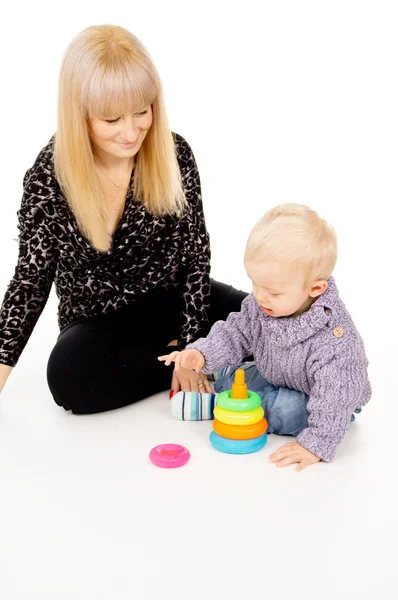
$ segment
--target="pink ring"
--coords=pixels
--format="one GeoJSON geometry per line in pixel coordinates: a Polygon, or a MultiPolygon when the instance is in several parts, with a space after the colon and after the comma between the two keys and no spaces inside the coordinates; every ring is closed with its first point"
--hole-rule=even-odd
{"type": "Polygon", "coordinates": [[[190,453],[188,449],[183,446],[176,444],[162,444],[155,447],[150,451],[149,458],[154,465],[164,468],[174,468],[182,466],[186,464],[190,457],[190,453]]]}

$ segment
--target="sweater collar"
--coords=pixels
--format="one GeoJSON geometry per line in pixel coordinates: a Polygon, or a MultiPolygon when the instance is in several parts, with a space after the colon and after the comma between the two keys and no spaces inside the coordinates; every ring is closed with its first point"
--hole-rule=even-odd
{"type": "Polygon", "coordinates": [[[266,326],[267,332],[273,343],[283,347],[291,347],[303,342],[313,336],[329,322],[333,309],[337,304],[339,300],[339,296],[337,287],[334,278],[330,277],[328,281],[328,286],[326,290],[312,305],[308,311],[296,317],[272,317],[263,313],[259,306],[259,312],[266,322],[266,326]]]}

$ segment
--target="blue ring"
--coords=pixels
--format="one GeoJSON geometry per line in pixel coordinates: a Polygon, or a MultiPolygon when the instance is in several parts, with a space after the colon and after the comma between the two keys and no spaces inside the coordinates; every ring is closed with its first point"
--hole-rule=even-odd
{"type": "Polygon", "coordinates": [[[233,454],[245,454],[257,452],[263,448],[267,441],[267,435],[266,433],[258,437],[246,440],[234,440],[221,437],[214,431],[212,431],[209,438],[212,445],[216,450],[226,453],[233,454]]]}

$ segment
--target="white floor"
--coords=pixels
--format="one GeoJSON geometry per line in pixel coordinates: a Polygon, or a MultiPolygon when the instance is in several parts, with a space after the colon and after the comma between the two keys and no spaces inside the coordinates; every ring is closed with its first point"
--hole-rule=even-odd
{"type": "Polygon", "coordinates": [[[173,599],[269,597],[315,599],[396,597],[397,581],[396,569],[398,526],[396,435],[397,412],[393,392],[377,367],[389,359],[393,368],[392,353],[376,359],[375,397],[351,429],[332,464],[319,463],[298,474],[292,468],[278,469],[266,459],[285,440],[270,435],[266,448],[257,454],[239,457],[217,453],[208,443],[211,422],[190,423],[173,420],[166,392],[124,409],[100,415],[77,417],[55,406],[45,383],[46,358],[56,335],[53,297],[30,341],[0,400],[0,597],[5,600],[36,599],[138,600],[173,599]],[[182,469],[162,470],[149,463],[148,453],[154,445],[165,442],[184,443],[191,451],[191,461],[182,469]]]}

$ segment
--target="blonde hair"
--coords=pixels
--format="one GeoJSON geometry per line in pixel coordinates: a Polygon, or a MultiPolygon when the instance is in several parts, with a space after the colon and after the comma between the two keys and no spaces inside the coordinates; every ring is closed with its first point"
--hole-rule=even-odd
{"type": "Polygon", "coordinates": [[[148,212],[155,215],[181,215],[186,204],[174,142],[168,123],[160,78],[146,50],[139,40],[128,31],[118,26],[105,25],[89,27],[75,37],[67,49],[62,62],[59,80],[57,133],[55,137],[54,160],[55,175],[81,230],[98,250],[105,251],[110,246],[106,225],[107,207],[100,189],[95,167],[95,160],[89,133],[88,119],[92,117],[112,118],[116,115],[139,112],[151,104],[153,115],[153,122],[135,159],[133,193],[136,201],[142,202],[148,212]]]}
{"type": "Polygon", "coordinates": [[[313,210],[306,206],[292,203],[288,203],[277,206],[269,211],[260,219],[251,232],[246,246],[245,257],[245,262],[262,262],[268,260],[275,260],[286,266],[292,267],[302,272],[305,278],[305,287],[318,278],[327,280],[331,275],[337,261],[337,237],[334,229],[313,210]]]}

